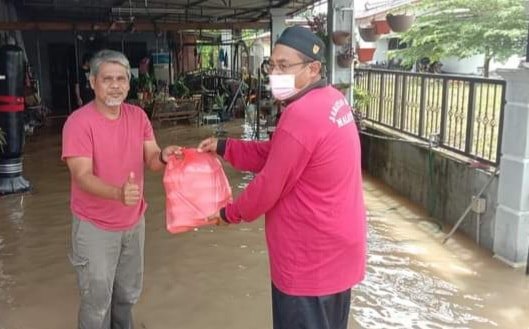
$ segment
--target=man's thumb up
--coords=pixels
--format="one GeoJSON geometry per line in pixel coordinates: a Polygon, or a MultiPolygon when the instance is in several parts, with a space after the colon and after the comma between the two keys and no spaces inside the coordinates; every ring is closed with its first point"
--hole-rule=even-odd
{"type": "Polygon", "coordinates": [[[134,184],[135,182],[135,176],[134,172],[130,172],[128,178],[128,183],[130,184],[134,184]]]}
{"type": "Polygon", "coordinates": [[[137,204],[140,198],[140,192],[139,187],[136,183],[135,180],[135,176],[134,172],[130,172],[126,182],[123,184],[122,189],[122,201],[124,204],[129,206],[137,204]]]}

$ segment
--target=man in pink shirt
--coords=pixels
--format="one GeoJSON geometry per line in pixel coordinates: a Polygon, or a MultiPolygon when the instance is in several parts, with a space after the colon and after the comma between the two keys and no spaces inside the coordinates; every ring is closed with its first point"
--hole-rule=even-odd
{"type": "Polygon", "coordinates": [[[238,169],[256,173],[255,178],[235,201],[210,217],[211,221],[234,223],[254,220],[264,213],[272,283],[272,301],[274,329],[347,329],[351,288],[364,278],[366,257],[366,217],[362,189],[361,154],[358,134],[350,107],[341,93],[325,83],[321,76],[324,43],[309,30],[301,27],[291,27],[286,29],[277,41],[270,60],[270,84],[273,96],[285,105],[272,139],[266,142],[208,139],[200,143],[199,148],[205,151],[216,152],[238,169]]]}
{"type": "Polygon", "coordinates": [[[71,209],[73,214],[72,231],[72,249],[69,257],[77,273],[80,292],[80,301],[78,329],[108,329],[112,328],[129,329],[133,327],[132,307],[138,299],[142,288],[144,256],[144,238],[145,230],[144,215],[147,205],[143,197],[144,177],[144,165],[155,171],[162,170],[169,156],[181,156],[180,147],[172,145],[161,151],[155,139],[150,122],[142,109],[122,102],[128,94],[131,73],[128,60],[122,53],[103,49],[93,57],[90,63],[90,84],[95,93],[95,99],[70,115],[63,128],[62,157],[69,169],[71,177],[71,209]]]}

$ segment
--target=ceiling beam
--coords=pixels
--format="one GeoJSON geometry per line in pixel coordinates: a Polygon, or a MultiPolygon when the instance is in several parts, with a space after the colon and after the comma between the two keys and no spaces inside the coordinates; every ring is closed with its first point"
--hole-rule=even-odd
{"type": "MultiPolygon", "coordinates": [[[[0,31],[30,31],[34,30],[45,31],[83,31],[104,30],[110,30],[111,23],[105,22],[51,22],[20,21],[16,22],[0,22],[0,31]]],[[[250,28],[265,29],[269,27],[269,21],[243,21],[239,22],[193,22],[171,23],[157,23],[156,28],[160,31],[176,31],[188,29],[211,29],[215,30],[228,29],[248,29],[250,28]]],[[[145,31],[155,31],[155,24],[147,21],[137,21],[133,23],[136,31],[140,32],[145,31]]],[[[125,31],[128,27],[128,23],[115,23],[111,30],[119,32],[125,31]]]]}
{"type": "Polygon", "coordinates": [[[185,7],[188,8],[201,4],[208,1],[209,0],[198,0],[187,4],[185,7]]]}

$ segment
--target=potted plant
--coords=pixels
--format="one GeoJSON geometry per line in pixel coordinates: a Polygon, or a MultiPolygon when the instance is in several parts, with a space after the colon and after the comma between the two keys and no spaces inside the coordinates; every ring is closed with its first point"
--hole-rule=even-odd
{"type": "Polygon", "coordinates": [[[364,108],[364,110],[375,97],[370,93],[367,91],[356,85],[353,85],[353,108],[356,109],[364,108]]]}
{"type": "Polygon", "coordinates": [[[226,96],[226,95],[227,94],[218,92],[215,94],[214,101],[214,108],[222,112],[223,111],[224,111],[226,96]]]}
{"type": "Polygon", "coordinates": [[[368,27],[359,27],[359,32],[360,36],[364,41],[368,42],[372,42],[377,41],[380,37],[380,35],[376,33],[375,28],[374,26],[370,26],[368,27]]]}
{"type": "Polygon", "coordinates": [[[149,74],[140,73],[138,79],[137,89],[138,91],[138,99],[148,98],[148,97],[154,90],[154,80],[153,78],[149,76],[149,74]]]}
{"type": "Polygon", "coordinates": [[[386,34],[390,33],[391,31],[388,23],[387,20],[383,19],[385,20],[373,20],[372,23],[373,28],[374,26],[375,32],[375,33],[379,35],[386,34]]]}
{"type": "Polygon", "coordinates": [[[372,60],[375,52],[376,50],[376,48],[371,48],[365,47],[367,48],[359,48],[357,49],[357,53],[358,61],[361,62],[368,62],[372,60]]]}
{"type": "Polygon", "coordinates": [[[337,55],[337,59],[336,62],[339,66],[343,68],[350,68],[353,62],[355,53],[352,44],[347,44],[342,50],[342,52],[337,55]]]}
{"type": "Polygon", "coordinates": [[[324,43],[327,48],[329,44],[329,38],[327,32],[327,14],[325,13],[319,13],[311,17],[307,17],[307,23],[309,26],[312,32],[318,36],[324,43]]]}
{"type": "Polygon", "coordinates": [[[335,45],[337,45],[341,46],[346,44],[350,42],[351,34],[350,32],[344,31],[335,31],[333,32],[332,33],[332,39],[335,45]]]}
{"type": "Polygon", "coordinates": [[[398,8],[395,12],[391,12],[386,15],[386,19],[391,30],[395,32],[404,32],[408,31],[411,27],[415,20],[415,14],[409,13],[410,7],[406,6],[404,7],[398,8]]]}
{"type": "MultiPolygon", "coordinates": [[[[361,108],[364,108],[368,106],[371,100],[375,98],[372,94],[358,86],[353,83],[353,110],[361,108]]],[[[351,84],[347,83],[340,83],[332,85],[337,89],[341,91],[345,96],[351,86],[351,84]]]]}
{"type": "Polygon", "coordinates": [[[185,81],[183,76],[182,76],[175,78],[174,84],[172,84],[170,90],[170,94],[176,98],[185,98],[189,97],[190,93],[190,89],[186,86],[185,81]]]}

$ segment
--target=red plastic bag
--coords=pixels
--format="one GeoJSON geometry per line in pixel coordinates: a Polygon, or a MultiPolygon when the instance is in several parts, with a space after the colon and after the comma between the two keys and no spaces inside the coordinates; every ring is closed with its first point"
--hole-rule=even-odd
{"type": "Polygon", "coordinates": [[[199,152],[195,149],[183,149],[184,156],[182,160],[172,156],[166,166],[163,180],[166,193],[166,222],[167,230],[172,233],[184,232],[200,226],[207,225],[206,218],[214,213],[231,201],[231,189],[221,164],[214,154],[199,152]]]}

